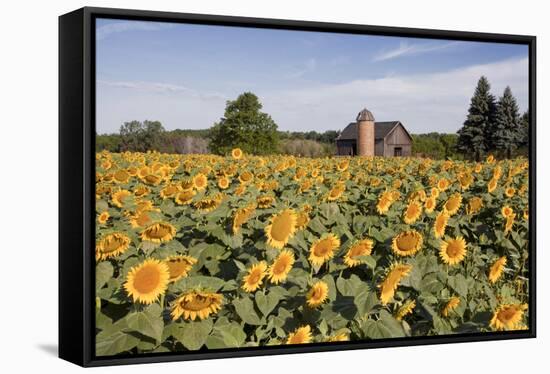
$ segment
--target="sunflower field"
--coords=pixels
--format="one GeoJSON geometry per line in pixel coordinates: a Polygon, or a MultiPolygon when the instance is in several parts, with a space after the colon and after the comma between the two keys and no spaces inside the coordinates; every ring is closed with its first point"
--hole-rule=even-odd
{"type": "Polygon", "coordinates": [[[490,156],[481,163],[413,158],[297,158],[286,156],[255,157],[235,148],[229,156],[101,152],[96,154],[96,356],[345,341],[528,329],[527,305],[529,300],[528,163],[526,159],[497,160],[490,156]]]}

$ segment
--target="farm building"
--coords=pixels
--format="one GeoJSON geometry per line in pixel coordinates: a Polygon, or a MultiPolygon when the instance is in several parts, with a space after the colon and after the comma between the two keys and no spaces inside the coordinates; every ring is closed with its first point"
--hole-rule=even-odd
{"type": "Polygon", "coordinates": [[[383,156],[383,157],[406,156],[411,156],[412,150],[412,137],[408,132],[400,121],[376,122],[372,113],[365,108],[357,115],[356,122],[349,123],[336,139],[337,155],[383,156]]]}

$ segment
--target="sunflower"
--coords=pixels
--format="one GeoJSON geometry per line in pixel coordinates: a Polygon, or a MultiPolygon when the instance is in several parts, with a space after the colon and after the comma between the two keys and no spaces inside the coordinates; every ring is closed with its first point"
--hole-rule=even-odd
{"type": "Polygon", "coordinates": [[[490,322],[491,327],[496,330],[514,330],[518,329],[522,327],[522,320],[524,312],[527,308],[527,304],[505,304],[498,307],[494,313],[492,318],[490,322]]]}
{"type": "Polygon", "coordinates": [[[449,179],[443,178],[437,182],[437,188],[438,188],[440,192],[444,192],[450,185],[449,179]]]}
{"type": "Polygon", "coordinates": [[[397,310],[395,318],[399,321],[400,321],[406,316],[412,313],[414,309],[416,306],[416,301],[414,300],[408,300],[397,310]]]}
{"type": "Polygon", "coordinates": [[[349,341],[349,334],[345,333],[339,333],[332,335],[325,341],[330,342],[334,342],[349,341]]]}
{"type": "Polygon", "coordinates": [[[268,279],[273,283],[278,284],[285,281],[288,274],[292,268],[292,265],[294,265],[294,255],[291,251],[287,250],[283,250],[271,265],[267,271],[268,279]]]}
{"type": "Polygon", "coordinates": [[[120,183],[127,183],[129,180],[131,176],[127,171],[123,169],[119,169],[113,174],[113,178],[115,182],[120,183]]]}
{"type": "Polygon", "coordinates": [[[460,185],[463,190],[467,190],[473,182],[474,180],[473,176],[471,174],[467,173],[468,174],[463,174],[458,177],[460,185]]]}
{"type": "Polygon", "coordinates": [[[276,199],[272,196],[266,195],[262,196],[260,196],[256,199],[258,207],[263,209],[268,208],[269,208],[274,204],[275,200],[276,199]]]}
{"type": "Polygon", "coordinates": [[[98,215],[97,220],[99,224],[105,224],[108,220],[110,217],[110,215],[108,211],[105,211],[98,215]]]}
{"type": "Polygon", "coordinates": [[[184,255],[175,255],[164,259],[164,263],[168,266],[170,276],[169,281],[174,282],[178,280],[187,276],[193,265],[197,263],[197,259],[193,257],[184,255]]]}
{"type": "Polygon", "coordinates": [[[296,230],[297,222],[297,216],[294,210],[290,209],[286,209],[271,217],[270,224],[265,227],[265,233],[267,237],[267,243],[274,248],[282,249],[287,244],[289,239],[293,236],[296,230]]]}
{"type": "Polygon", "coordinates": [[[176,194],[174,201],[179,205],[189,205],[193,200],[194,195],[195,196],[196,192],[191,189],[192,190],[184,190],[176,194]]]}
{"type": "Polygon", "coordinates": [[[309,325],[308,325],[297,328],[297,329],[292,333],[288,335],[287,342],[287,344],[301,344],[310,343],[312,340],[311,329],[309,325]]]}
{"type": "Polygon", "coordinates": [[[240,173],[239,178],[240,182],[244,184],[248,184],[249,183],[253,180],[254,176],[249,170],[240,173]]]}
{"type": "Polygon", "coordinates": [[[506,217],[506,219],[504,231],[506,233],[510,232],[512,230],[516,215],[517,214],[513,213],[506,217]]]}
{"type": "Polygon", "coordinates": [[[99,260],[103,260],[115,257],[123,253],[127,250],[129,246],[131,241],[129,237],[122,233],[112,233],[104,236],[100,241],[96,243],[96,256],[99,260]]]}
{"type": "Polygon", "coordinates": [[[492,283],[496,283],[501,276],[504,270],[507,260],[506,256],[502,256],[494,262],[490,268],[488,277],[490,282],[492,283]]]}
{"type": "Polygon", "coordinates": [[[386,214],[394,201],[394,197],[392,193],[393,192],[387,191],[383,193],[382,193],[379,198],[377,203],[376,208],[379,214],[386,214]]]}
{"type": "Polygon", "coordinates": [[[299,230],[304,230],[307,226],[310,220],[310,218],[308,212],[304,209],[298,213],[297,216],[296,228],[299,230]]]}
{"type": "Polygon", "coordinates": [[[200,191],[200,190],[204,190],[207,186],[208,185],[208,181],[207,176],[201,173],[197,173],[193,178],[193,184],[194,188],[200,191]]]}
{"type": "Polygon", "coordinates": [[[246,191],[247,187],[246,184],[242,184],[242,183],[235,189],[235,193],[238,197],[239,196],[243,195],[246,191]]]}
{"type": "Polygon", "coordinates": [[[257,290],[261,286],[263,279],[267,274],[267,266],[264,260],[260,262],[255,264],[251,266],[248,270],[248,274],[243,278],[243,282],[242,289],[248,292],[253,292],[257,290]]]}
{"type": "Polygon", "coordinates": [[[455,265],[461,262],[465,258],[467,249],[467,243],[463,237],[459,236],[459,237],[449,239],[442,241],[440,248],[439,254],[444,263],[451,265],[455,265]]]}
{"type": "Polygon", "coordinates": [[[136,266],[132,267],[128,273],[124,287],[129,296],[131,296],[134,302],[138,302],[146,304],[150,304],[157,300],[160,295],[164,294],[167,288],[169,277],[169,267],[164,263],[155,259],[148,259],[136,266]]]}
{"type": "Polygon", "coordinates": [[[160,221],[147,226],[141,233],[141,240],[157,243],[167,242],[173,239],[176,233],[176,228],[168,222],[160,221]]]}
{"type": "Polygon", "coordinates": [[[505,189],[505,195],[509,198],[513,197],[515,195],[516,191],[516,189],[512,187],[509,187],[505,189]]]}
{"type": "Polygon", "coordinates": [[[350,268],[364,263],[364,261],[355,257],[368,256],[372,253],[373,245],[373,241],[369,239],[364,239],[359,241],[358,241],[351,245],[344,257],[344,263],[350,268]]]}
{"type": "Polygon", "coordinates": [[[501,212],[503,216],[507,218],[508,217],[515,213],[514,212],[512,208],[510,206],[506,205],[502,207],[501,212]]]}
{"type": "Polygon", "coordinates": [[[163,188],[160,192],[160,196],[164,199],[171,197],[178,193],[180,190],[180,186],[172,184],[169,184],[169,185],[163,188]]]}
{"type": "Polygon", "coordinates": [[[479,197],[475,196],[470,199],[466,208],[467,214],[472,215],[479,213],[479,212],[483,206],[483,200],[479,197]]]}
{"type": "Polygon", "coordinates": [[[229,183],[230,183],[228,178],[224,176],[218,179],[218,187],[221,189],[227,189],[229,187],[229,183]]]}
{"type": "Polygon", "coordinates": [[[445,230],[448,223],[449,216],[445,210],[442,210],[436,217],[433,228],[434,234],[436,238],[440,238],[441,237],[445,234],[445,230]]]}
{"type": "Polygon", "coordinates": [[[417,253],[421,248],[423,243],[423,239],[422,235],[418,232],[414,230],[402,232],[392,239],[392,248],[393,252],[399,256],[411,256],[417,253]]]}
{"type": "Polygon", "coordinates": [[[422,212],[422,205],[421,205],[416,201],[411,201],[408,205],[403,215],[404,222],[407,224],[411,224],[417,221],[420,216],[422,212]]]}
{"type": "Polygon", "coordinates": [[[223,198],[222,194],[218,194],[211,197],[207,197],[200,200],[194,203],[194,207],[200,211],[206,213],[214,210],[218,208],[222,202],[223,198]]]}
{"type": "Polygon", "coordinates": [[[427,198],[424,204],[425,211],[428,213],[432,213],[434,210],[436,206],[436,198],[433,196],[429,196],[431,197],[427,198]]]}
{"type": "Polygon", "coordinates": [[[142,200],[136,203],[136,212],[151,211],[160,211],[160,209],[155,208],[153,204],[150,200],[142,200]]]}
{"type": "Polygon", "coordinates": [[[324,234],[321,238],[315,241],[312,245],[310,249],[310,254],[309,259],[312,264],[316,266],[321,266],[325,262],[329,260],[334,256],[334,252],[340,245],[340,239],[336,235],[332,234],[324,234]]]}
{"type": "Polygon", "coordinates": [[[345,190],[345,186],[342,184],[338,184],[330,190],[327,196],[327,200],[330,201],[335,201],[339,199],[341,197],[345,190]]]}
{"type": "Polygon", "coordinates": [[[194,185],[195,186],[192,178],[188,178],[186,179],[185,179],[180,182],[180,186],[183,192],[184,191],[189,191],[194,189],[194,185]]]}
{"type": "Polygon", "coordinates": [[[441,315],[444,317],[449,317],[449,314],[459,306],[461,301],[460,298],[456,297],[451,297],[441,310],[441,315]]]}
{"type": "Polygon", "coordinates": [[[186,320],[195,320],[197,317],[202,320],[208,318],[212,314],[217,313],[221,308],[223,301],[223,295],[221,294],[194,290],[186,293],[177,298],[174,302],[171,309],[171,316],[174,321],[182,317],[186,320]]]}
{"type": "Polygon", "coordinates": [[[328,297],[328,286],[326,282],[322,281],[318,281],[313,284],[307,295],[307,305],[312,308],[316,308],[326,301],[328,297]]]}
{"type": "Polygon", "coordinates": [[[412,265],[396,263],[392,265],[390,269],[383,282],[378,286],[381,289],[380,298],[382,305],[386,305],[392,299],[397,288],[400,282],[403,278],[409,274],[412,269],[412,265]]]}
{"type": "Polygon", "coordinates": [[[162,180],[162,179],[159,175],[153,174],[148,174],[144,176],[143,181],[148,184],[151,185],[159,185],[162,180]]]}
{"type": "Polygon", "coordinates": [[[254,205],[250,205],[248,206],[243,208],[237,209],[233,217],[232,230],[234,234],[239,232],[243,224],[247,222],[251,217],[255,211],[255,207],[254,205]]]}
{"type": "Polygon", "coordinates": [[[120,208],[122,208],[128,197],[132,196],[131,192],[127,190],[119,190],[113,194],[111,198],[112,204],[120,208]]]}
{"type": "Polygon", "coordinates": [[[497,188],[498,180],[499,179],[493,178],[487,183],[488,192],[491,193],[497,188]]]}
{"type": "Polygon", "coordinates": [[[152,219],[149,214],[148,211],[144,210],[145,211],[138,211],[133,215],[130,218],[130,223],[133,228],[141,227],[145,227],[153,222],[152,219]]]}
{"type": "Polygon", "coordinates": [[[135,197],[143,197],[149,194],[150,193],[150,189],[147,186],[141,185],[137,187],[136,187],[133,192],[135,197]]]}
{"type": "Polygon", "coordinates": [[[233,148],[231,152],[232,157],[237,160],[242,158],[243,157],[243,153],[241,149],[239,148],[233,148]]]}
{"type": "Polygon", "coordinates": [[[447,215],[451,216],[457,213],[461,205],[462,201],[462,195],[459,193],[455,193],[448,199],[444,205],[444,210],[449,214],[447,215]]]}

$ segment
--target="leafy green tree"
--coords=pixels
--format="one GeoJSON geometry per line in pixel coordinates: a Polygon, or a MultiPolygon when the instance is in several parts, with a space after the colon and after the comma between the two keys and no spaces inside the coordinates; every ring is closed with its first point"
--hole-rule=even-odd
{"type": "Polygon", "coordinates": [[[220,121],[214,124],[210,131],[210,140],[209,147],[211,152],[219,154],[227,154],[232,148],[239,147],[245,152],[253,154],[269,154],[276,153],[278,148],[279,137],[276,124],[269,114],[261,112],[262,106],[257,96],[250,92],[245,92],[232,101],[227,101],[224,116],[220,121]]]}
{"type": "Polygon", "coordinates": [[[464,123],[462,128],[458,131],[457,150],[465,155],[473,155],[476,160],[480,160],[482,155],[489,150],[491,146],[488,135],[492,132],[492,124],[494,123],[495,107],[495,101],[494,97],[490,92],[490,85],[486,77],[482,76],[479,80],[473,96],[471,100],[466,121],[464,123]]]}
{"type": "Polygon", "coordinates": [[[134,120],[130,122],[125,122],[120,128],[120,136],[121,140],[120,147],[120,151],[128,151],[145,152],[149,150],[161,150],[165,142],[166,131],[159,121],[150,121],[146,120],[142,122],[134,120]]]}
{"type": "Polygon", "coordinates": [[[519,108],[510,88],[507,86],[504,91],[503,96],[499,98],[497,103],[495,119],[491,136],[491,143],[495,150],[500,154],[510,158],[514,150],[520,145],[522,138],[520,123],[519,108]]]}

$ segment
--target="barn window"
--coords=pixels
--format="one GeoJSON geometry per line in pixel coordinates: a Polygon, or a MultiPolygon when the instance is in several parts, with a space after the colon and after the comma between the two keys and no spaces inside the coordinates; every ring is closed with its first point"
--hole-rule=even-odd
{"type": "Polygon", "coordinates": [[[394,156],[398,157],[402,156],[402,147],[395,147],[394,150],[394,156]]]}

